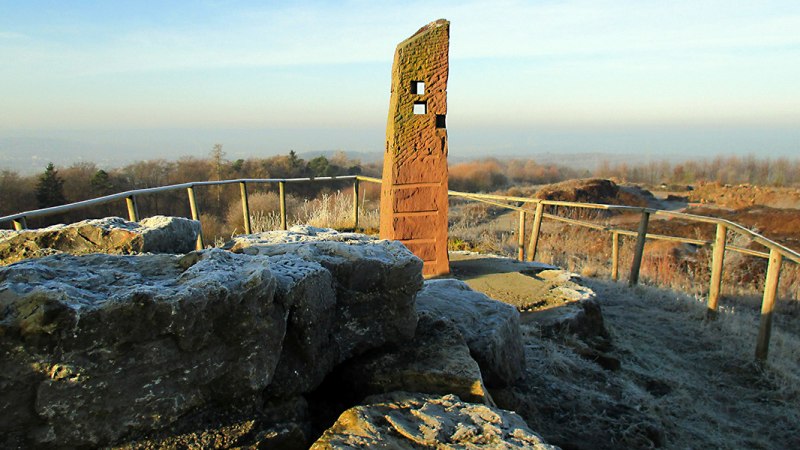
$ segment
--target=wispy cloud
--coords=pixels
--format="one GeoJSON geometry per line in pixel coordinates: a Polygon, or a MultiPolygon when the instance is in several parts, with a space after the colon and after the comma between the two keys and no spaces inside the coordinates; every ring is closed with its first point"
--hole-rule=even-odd
{"type": "Polygon", "coordinates": [[[22,40],[27,39],[30,37],[22,33],[14,32],[12,32],[0,31],[0,40],[22,40]]]}
{"type": "Polygon", "coordinates": [[[3,101],[14,108],[14,117],[0,117],[0,124],[33,124],[45,118],[54,123],[127,121],[150,124],[165,121],[185,123],[251,123],[259,120],[331,123],[348,106],[359,119],[383,115],[388,74],[395,45],[427,22],[442,17],[451,20],[451,100],[454,120],[526,123],[552,121],[640,121],[753,120],[790,122],[800,120],[800,83],[800,3],[795,0],[730,3],[726,0],[677,0],[668,2],[593,0],[410,1],[389,3],[361,0],[340,2],[132,2],[119,6],[102,2],[81,8],[61,3],[36,12],[6,11],[0,22],[0,60],[15,62],[0,66],[0,86],[13,86],[3,101]],[[360,88],[344,92],[340,86],[357,82],[360,88]],[[280,114],[270,105],[282,105],[280,114]],[[326,78],[341,77],[339,84],[326,78]]]}
{"type": "Polygon", "coordinates": [[[278,66],[302,64],[340,64],[388,60],[397,42],[427,21],[442,17],[452,20],[452,58],[535,58],[551,56],[631,55],[635,57],[652,53],[729,52],[756,51],[765,48],[800,47],[800,7],[791,8],[792,2],[763,2],[749,8],[732,8],[728,2],[718,1],[627,2],[623,1],[595,1],[533,2],[507,0],[492,2],[431,2],[411,1],[394,4],[361,1],[338,3],[317,2],[276,5],[209,3],[207,14],[202,20],[173,18],[163,23],[135,21],[87,29],[88,37],[52,36],[31,42],[32,55],[46,65],[67,58],[76,64],[60,68],[68,71],[111,72],[278,66]]]}

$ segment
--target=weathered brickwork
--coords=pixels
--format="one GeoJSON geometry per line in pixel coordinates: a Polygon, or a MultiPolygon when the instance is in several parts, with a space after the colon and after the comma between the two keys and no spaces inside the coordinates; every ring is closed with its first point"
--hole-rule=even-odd
{"type": "Polygon", "coordinates": [[[424,261],[423,274],[429,276],[450,273],[447,251],[448,178],[447,165],[447,136],[445,121],[447,111],[446,92],[448,76],[449,22],[441,19],[427,25],[397,46],[394,59],[381,197],[380,238],[399,240],[424,261]]]}

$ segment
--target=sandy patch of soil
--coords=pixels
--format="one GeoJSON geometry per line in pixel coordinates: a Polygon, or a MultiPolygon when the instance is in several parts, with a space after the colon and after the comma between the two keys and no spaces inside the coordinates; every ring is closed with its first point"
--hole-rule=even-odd
{"type": "Polygon", "coordinates": [[[491,298],[499,299],[516,307],[521,310],[532,309],[544,309],[564,304],[563,296],[556,290],[564,281],[537,276],[538,273],[556,268],[547,264],[522,262],[502,257],[463,252],[451,252],[450,257],[451,276],[465,282],[474,290],[482,292],[491,298]]]}

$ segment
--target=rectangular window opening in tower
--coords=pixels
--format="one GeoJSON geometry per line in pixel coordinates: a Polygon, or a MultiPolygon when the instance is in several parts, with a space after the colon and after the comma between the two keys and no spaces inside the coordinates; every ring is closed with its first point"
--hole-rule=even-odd
{"type": "Polygon", "coordinates": [[[425,83],[421,81],[416,81],[416,80],[411,82],[411,93],[417,95],[424,95],[425,91],[425,83]]]}
{"type": "Polygon", "coordinates": [[[426,102],[415,102],[413,106],[413,114],[418,115],[423,115],[427,113],[426,102]]]}

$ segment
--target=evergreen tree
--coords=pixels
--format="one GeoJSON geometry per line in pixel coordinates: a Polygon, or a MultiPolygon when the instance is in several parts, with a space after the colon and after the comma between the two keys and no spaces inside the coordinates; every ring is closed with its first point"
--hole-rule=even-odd
{"type": "Polygon", "coordinates": [[[289,164],[290,169],[296,169],[300,167],[303,163],[303,160],[299,158],[294,150],[290,150],[288,158],[289,164]]]}
{"type": "Polygon", "coordinates": [[[67,203],[63,190],[64,181],[58,176],[58,172],[54,167],[53,163],[49,163],[44,173],[40,175],[39,180],[36,186],[36,198],[40,208],[44,208],[48,207],[61,205],[67,203]]]}
{"type": "Polygon", "coordinates": [[[330,166],[329,162],[325,156],[320,156],[310,160],[307,165],[308,168],[312,176],[317,177],[326,176],[330,176],[330,166]]]}
{"type": "Polygon", "coordinates": [[[90,181],[91,189],[94,195],[99,196],[103,196],[112,193],[114,189],[114,185],[111,181],[109,174],[105,170],[100,169],[95,172],[90,181]]]}

